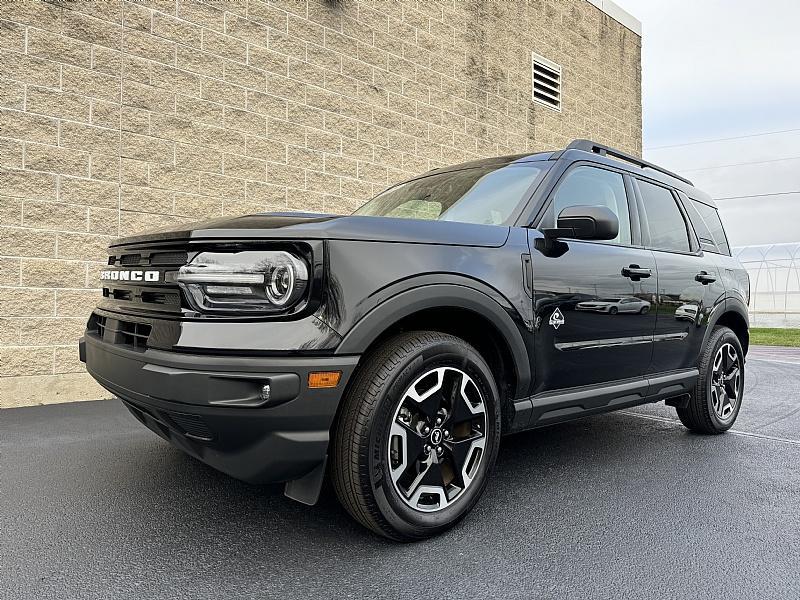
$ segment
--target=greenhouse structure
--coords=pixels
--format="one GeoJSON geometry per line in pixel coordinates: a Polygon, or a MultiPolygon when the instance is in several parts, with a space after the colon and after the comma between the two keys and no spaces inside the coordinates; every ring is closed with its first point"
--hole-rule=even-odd
{"type": "Polygon", "coordinates": [[[770,327],[793,328],[800,327],[800,243],[783,243],[779,244],[757,245],[734,248],[732,252],[747,270],[750,278],[751,299],[749,307],[750,315],[750,325],[754,327],[770,327]]]}

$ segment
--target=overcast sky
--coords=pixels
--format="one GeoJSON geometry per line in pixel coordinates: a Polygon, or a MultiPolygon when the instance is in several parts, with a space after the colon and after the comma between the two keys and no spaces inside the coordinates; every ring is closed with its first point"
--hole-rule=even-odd
{"type": "Polygon", "coordinates": [[[800,242],[800,28],[800,3],[796,0],[615,0],[643,23],[643,85],[644,157],[682,174],[716,199],[733,245],[800,242]]]}

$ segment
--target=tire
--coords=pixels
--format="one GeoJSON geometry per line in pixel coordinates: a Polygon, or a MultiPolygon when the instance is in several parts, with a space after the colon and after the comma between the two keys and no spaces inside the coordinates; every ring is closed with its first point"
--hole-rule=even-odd
{"type": "Polygon", "coordinates": [[[649,307],[645,306],[644,306],[639,310],[640,314],[644,315],[648,313],[649,311],[649,307]]]}
{"type": "Polygon", "coordinates": [[[609,308],[609,314],[614,315],[616,315],[618,312],[618,308],[614,306],[613,306],[609,308]]]}
{"type": "Polygon", "coordinates": [[[348,390],[334,434],[331,471],[335,491],[340,502],[353,518],[376,533],[397,541],[415,541],[435,535],[453,526],[471,510],[483,492],[496,459],[501,431],[500,402],[496,383],[489,367],[477,351],[460,338],[443,333],[418,331],[401,334],[388,340],[368,356],[348,390]],[[437,488],[427,484],[433,479],[443,484],[437,488]],[[435,418],[443,418],[441,426],[436,424],[435,418]]]}
{"type": "Polygon", "coordinates": [[[725,432],[733,425],[741,408],[744,384],[744,354],[739,339],[731,329],[723,326],[714,327],[706,346],[702,351],[699,366],[700,374],[688,404],[685,408],[676,408],[678,417],[687,428],[697,433],[718,434],[725,432]],[[722,369],[724,373],[721,380],[717,378],[715,367],[722,356],[722,369]],[[725,368],[724,361],[731,361],[731,350],[735,355],[737,364],[729,369],[725,368]],[[729,377],[733,372],[734,368],[738,369],[735,377],[729,377]],[[730,393],[735,391],[735,398],[731,399],[730,393]],[[723,381],[722,385],[717,385],[717,381],[723,381]]]}

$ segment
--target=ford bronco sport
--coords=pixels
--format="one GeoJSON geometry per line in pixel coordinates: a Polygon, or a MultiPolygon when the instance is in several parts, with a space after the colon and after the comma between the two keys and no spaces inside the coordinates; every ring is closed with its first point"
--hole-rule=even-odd
{"type": "Polygon", "coordinates": [[[342,504],[355,519],[380,534],[398,540],[424,539],[453,525],[475,505],[488,482],[502,435],[650,402],[666,401],[689,430],[715,435],[731,427],[741,407],[748,336],[749,278],[731,253],[713,201],[684,178],[616,150],[580,139],[563,150],[482,160],[432,171],[381,193],[350,216],[284,213],[227,218],[115,241],[102,273],[103,297],[89,321],[79,352],[90,373],[125,404],[139,421],[183,451],[232,476],[250,482],[284,482],[287,496],[308,504],[316,503],[326,471],[342,504]]]}

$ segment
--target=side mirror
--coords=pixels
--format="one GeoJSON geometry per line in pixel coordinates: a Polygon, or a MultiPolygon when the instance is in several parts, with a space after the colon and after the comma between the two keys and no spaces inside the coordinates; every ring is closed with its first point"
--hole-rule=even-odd
{"type": "Polygon", "coordinates": [[[568,207],[561,211],[557,218],[557,228],[543,230],[544,236],[552,239],[561,237],[585,240],[611,240],[617,237],[619,230],[619,220],[615,213],[605,206],[576,205],[568,207]]]}

